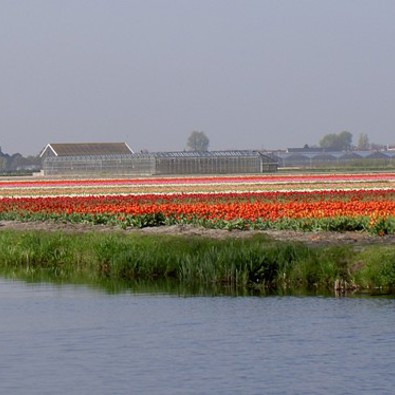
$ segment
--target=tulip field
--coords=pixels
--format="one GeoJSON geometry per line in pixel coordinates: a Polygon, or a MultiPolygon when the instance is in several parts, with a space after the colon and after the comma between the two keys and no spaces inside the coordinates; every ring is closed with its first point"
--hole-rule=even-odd
{"type": "Polygon", "coordinates": [[[215,228],[236,229],[276,229],[352,231],[367,231],[382,235],[395,232],[395,173],[384,173],[257,175],[246,176],[174,177],[107,179],[45,179],[37,178],[13,179],[0,179],[0,219],[5,220],[75,222],[118,225],[122,227],[136,227],[185,224],[215,228]]]}

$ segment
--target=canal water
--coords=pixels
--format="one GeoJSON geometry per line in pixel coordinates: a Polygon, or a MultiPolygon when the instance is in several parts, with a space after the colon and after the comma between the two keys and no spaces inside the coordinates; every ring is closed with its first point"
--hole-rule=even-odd
{"type": "Polygon", "coordinates": [[[176,295],[125,292],[116,294],[82,286],[69,286],[26,283],[0,279],[0,394],[273,394],[393,394],[395,386],[395,299],[382,297],[354,298],[270,296],[264,297],[188,297],[176,295]]]}

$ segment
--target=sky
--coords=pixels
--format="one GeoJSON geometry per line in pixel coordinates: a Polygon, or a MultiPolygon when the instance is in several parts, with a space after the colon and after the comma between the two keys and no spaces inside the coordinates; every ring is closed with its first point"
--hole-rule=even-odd
{"type": "Polygon", "coordinates": [[[37,155],[47,143],[94,142],[127,142],[134,151],[177,151],[187,148],[187,140],[192,131],[204,131],[210,141],[209,150],[246,149],[282,149],[317,144],[324,135],[346,130],[352,133],[355,145],[360,134],[367,134],[370,141],[379,144],[395,144],[395,1],[390,0],[0,0],[0,145],[3,153],[37,155]]]}

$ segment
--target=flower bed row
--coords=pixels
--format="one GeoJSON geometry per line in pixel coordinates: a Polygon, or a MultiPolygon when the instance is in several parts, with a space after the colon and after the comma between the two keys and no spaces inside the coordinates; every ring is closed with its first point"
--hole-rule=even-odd
{"type": "Polygon", "coordinates": [[[47,196],[90,195],[104,195],[166,193],[199,193],[253,192],[287,190],[320,190],[343,189],[368,189],[395,188],[395,172],[366,174],[336,174],[306,175],[267,175],[245,176],[199,177],[177,177],[118,179],[94,179],[54,180],[34,179],[24,180],[0,180],[0,197],[47,196]]]}
{"type": "Polygon", "coordinates": [[[172,194],[155,194],[116,196],[73,196],[51,197],[9,198],[0,199],[0,219],[25,220],[47,220],[116,224],[123,227],[134,226],[138,227],[182,223],[192,223],[208,227],[250,229],[266,229],[341,230],[361,230],[370,231],[381,235],[395,232],[395,189],[381,190],[340,190],[300,192],[296,191],[282,192],[272,192],[172,194]]]}
{"type": "Polygon", "coordinates": [[[377,173],[348,173],[326,174],[299,174],[277,175],[270,174],[254,175],[232,176],[208,176],[176,177],[158,177],[107,179],[109,178],[97,179],[36,179],[14,180],[5,179],[0,181],[0,187],[16,187],[14,188],[36,186],[40,187],[63,186],[75,186],[88,185],[92,186],[113,185],[128,185],[143,184],[148,185],[157,184],[161,185],[170,184],[202,184],[213,183],[217,184],[222,183],[262,183],[291,183],[321,182],[370,181],[376,181],[380,180],[395,181],[395,173],[390,172],[386,173],[379,172],[377,173]]]}

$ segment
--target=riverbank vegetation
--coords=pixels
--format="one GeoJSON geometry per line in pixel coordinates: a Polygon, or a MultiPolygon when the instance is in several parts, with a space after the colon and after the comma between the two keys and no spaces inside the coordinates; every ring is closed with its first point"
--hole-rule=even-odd
{"type": "Polygon", "coordinates": [[[223,287],[236,292],[245,291],[257,293],[273,290],[288,290],[299,289],[348,292],[392,292],[395,286],[395,250],[394,246],[368,245],[358,248],[351,246],[312,247],[301,243],[274,241],[262,234],[246,238],[226,238],[221,240],[196,236],[126,234],[121,232],[104,233],[96,232],[77,233],[1,230],[0,235],[0,275],[8,277],[27,280],[43,279],[60,282],[94,284],[107,284],[139,282],[168,282],[197,289],[215,287],[223,287]]]}

